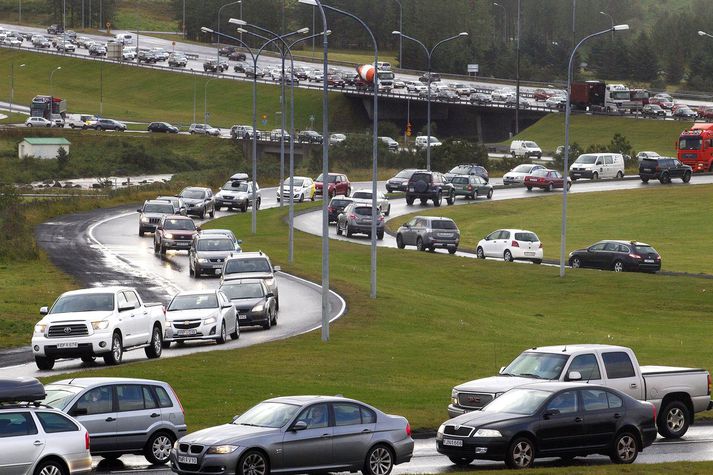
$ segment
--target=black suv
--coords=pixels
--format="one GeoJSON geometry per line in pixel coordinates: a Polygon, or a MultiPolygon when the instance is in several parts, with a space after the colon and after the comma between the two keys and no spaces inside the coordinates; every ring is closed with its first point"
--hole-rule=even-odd
{"type": "Polygon", "coordinates": [[[453,176],[460,175],[473,175],[480,176],[487,184],[489,181],[489,176],[488,171],[484,167],[474,164],[461,164],[456,166],[443,176],[450,182],[453,176]]]}
{"type": "Polygon", "coordinates": [[[209,60],[203,63],[203,68],[205,72],[215,72],[217,73],[222,72],[228,69],[228,64],[224,62],[219,62],[215,60],[209,60]]]}
{"type": "Polygon", "coordinates": [[[609,240],[607,241],[600,241],[586,248],[573,251],[569,256],[569,265],[574,268],[586,267],[606,270],[610,269],[616,272],[631,271],[658,272],[661,268],[661,257],[654,248],[647,244],[634,241],[627,241],[609,240]]]}
{"type": "Polygon", "coordinates": [[[646,183],[651,179],[658,179],[662,184],[671,183],[672,178],[680,178],[685,184],[690,181],[692,174],[692,167],[682,164],[679,160],[669,157],[656,157],[654,158],[646,158],[642,160],[639,166],[639,175],[642,181],[646,183]]]}
{"type": "Polygon", "coordinates": [[[436,207],[440,206],[444,196],[449,205],[454,204],[455,198],[455,186],[445,179],[444,175],[439,172],[429,171],[417,171],[410,178],[407,186],[406,201],[408,205],[412,205],[417,197],[420,199],[422,205],[426,204],[428,200],[432,200],[436,207]]]}

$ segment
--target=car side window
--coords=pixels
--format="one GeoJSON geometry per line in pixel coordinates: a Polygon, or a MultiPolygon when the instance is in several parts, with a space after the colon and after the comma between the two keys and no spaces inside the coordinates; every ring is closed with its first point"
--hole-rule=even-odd
{"type": "Polygon", "coordinates": [[[0,414],[0,438],[18,437],[21,436],[37,434],[37,428],[31,415],[27,412],[17,412],[13,413],[4,413],[0,414]]]}
{"type": "Polygon", "coordinates": [[[602,357],[608,378],[611,379],[628,378],[633,377],[636,375],[630,358],[628,354],[624,352],[608,352],[606,353],[602,353],[602,357]]]}
{"type": "Polygon", "coordinates": [[[47,433],[72,432],[79,431],[79,427],[69,419],[63,415],[53,412],[36,412],[36,414],[46,434],[47,433]]]}
{"type": "Polygon", "coordinates": [[[611,165],[613,164],[613,160],[611,156],[606,156],[605,159],[605,164],[607,165],[611,165]]]}
{"type": "Polygon", "coordinates": [[[302,412],[296,421],[297,422],[305,422],[307,425],[307,429],[324,428],[328,426],[329,423],[327,403],[321,403],[309,407],[302,412]]]}
{"type": "Polygon", "coordinates": [[[606,391],[600,390],[586,389],[584,390],[580,390],[583,406],[585,411],[595,411],[609,409],[609,405],[606,391]]]}
{"type": "Polygon", "coordinates": [[[508,231],[501,231],[498,237],[498,239],[504,239],[506,240],[510,238],[510,232],[508,231]]]}
{"type": "Polygon", "coordinates": [[[376,413],[372,410],[362,406],[360,407],[361,413],[362,423],[365,424],[372,424],[376,423],[376,413]]]}
{"type": "Polygon", "coordinates": [[[576,413],[578,410],[577,398],[576,391],[566,391],[555,396],[547,405],[547,410],[558,410],[560,414],[565,414],[576,413]]]}
{"type": "Polygon", "coordinates": [[[88,415],[99,414],[113,412],[113,405],[112,386],[102,386],[90,390],[82,396],[80,398],[75,405],[75,409],[86,409],[88,415]]]}
{"type": "Polygon", "coordinates": [[[407,224],[410,228],[411,227],[415,226],[417,220],[415,218],[407,222],[407,224]]]}
{"type": "Polygon", "coordinates": [[[116,388],[117,392],[118,408],[119,411],[129,411],[142,410],[145,408],[144,403],[144,397],[141,385],[117,385],[116,388]]]}
{"type": "Polygon", "coordinates": [[[491,233],[485,237],[485,240],[495,240],[500,233],[499,231],[494,231],[496,232],[491,233]]]}
{"type": "Polygon", "coordinates": [[[153,409],[158,407],[155,396],[153,394],[149,386],[143,386],[142,391],[143,389],[144,404],[146,409],[153,409]]]}
{"type": "Polygon", "coordinates": [[[124,292],[126,299],[127,303],[135,308],[139,308],[140,306],[138,298],[134,292],[132,291],[128,291],[124,292]]]}
{"type": "Polygon", "coordinates": [[[601,376],[597,360],[594,354],[583,354],[575,357],[569,367],[568,372],[569,373],[574,371],[579,372],[583,381],[590,380],[596,380],[601,379],[601,376]]]}
{"type": "Polygon", "coordinates": [[[604,248],[604,251],[615,252],[617,251],[619,247],[617,243],[615,243],[609,242],[608,244],[607,242],[604,248]]]}
{"type": "Polygon", "coordinates": [[[160,407],[164,408],[169,407],[173,407],[173,403],[171,399],[166,390],[163,387],[157,386],[154,389],[158,399],[160,407]]]}
{"type": "Polygon", "coordinates": [[[593,251],[603,251],[606,245],[606,243],[599,243],[590,247],[590,250],[593,251]]]}
{"type": "Polygon", "coordinates": [[[336,403],[332,405],[335,419],[335,426],[345,426],[362,424],[361,412],[359,405],[348,403],[336,403]]]}
{"type": "Polygon", "coordinates": [[[627,253],[627,254],[630,253],[630,250],[628,246],[621,244],[619,244],[618,247],[618,252],[627,253]]]}

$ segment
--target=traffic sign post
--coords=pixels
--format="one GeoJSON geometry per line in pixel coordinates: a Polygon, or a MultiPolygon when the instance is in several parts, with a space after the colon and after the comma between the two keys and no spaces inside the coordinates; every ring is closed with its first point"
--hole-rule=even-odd
{"type": "Polygon", "coordinates": [[[470,74],[475,75],[477,76],[479,72],[479,65],[477,64],[468,64],[467,67],[467,72],[470,76],[470,74]]]}

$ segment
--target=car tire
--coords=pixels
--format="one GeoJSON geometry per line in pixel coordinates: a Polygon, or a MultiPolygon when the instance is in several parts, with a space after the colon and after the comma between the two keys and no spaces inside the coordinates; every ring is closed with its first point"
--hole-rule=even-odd
{"type": "Polygon", "coordinates": [[[457,248],[453,247],[449,247],[448,249],[448,253],[451,254],[455,254],[457,252],[457,248]]]}
{"type": "Polygon", "coordinates": [[[240,338],[240,331],[239,327],[238,316],[236,315],[235,327],[233,332],[229,333],[232,340],[236,340],[240,338]]]}
{"type": "Polygon", "coordinates": [[[464,457],[448,456],[449,460],[455,465],[459,467],[465,467],[471,464],[475,459],[474,457],[464,457]]]}
{"type": "Polygon", "coordinates": [[[119,332],[115,332],[112,336],[112,340],[111,351],[103,356],[104,361],[106,365],[112,366],[120,364],[122,360],[123,356],[122,338],[119,332]]]}
{"type": "Polygon", "coordinates": [[[662,184],[666,184],[672,182],[668,173],[663,173],[659,179],[660,183],[662,184]]]}
{"type": "Polygon", "coordinates": [[[448,205],[453,205],[455,201],[455,192],[451,192],[446,199],[448,205]]]}
{"type": "Polygon", "coordinates": [[[533,465],[535,454],[535,449],[533,441],[526,437],[517,437],[511,443],[506,453],[505,462],[508,467],[512,469],[520,469],[529,468],[533,465]]]}
{"type": "Polygon", "coordinates": [[[270,465],[269,460],[263,452],[254,449],[246,452],[239,460],[236,470],[236,475],[268,475],[270,472],[270,465]]]}
{"type": "Polygon", "coordinates": [[[571,182],[567,182],[566,188],[568,192],[571,188],[571,184],[572,186],[571,182]]]}
{"type": "Polygon", "coordinates": [[[341,228],[339,222],[337,222],[336,233],[336,234],[341,236],[343,233],[341,228]]]}
{"type": "Polygon", "coordinates": [[[538,265],[539,265],[543,262],[542,261],[541,259],[534,259],[532,260],[533,264],[538,265]]]}
{"type": "Polygon", "coordinates": [[[305,197],[304,194],[305,193],[301,193],[298,202],[300,203],[304,202],[305,197]]]}
{"type": "Polygon", "coordinates": [[[624,175],[622,171],[618,171],[616,177],[617,180],[620,180],[624,178],[624,175]]]}
{"type": "Polygon", "coordinates": [[[214,211],[220,211],[222,208],[222,206],[220,205],[216,205],[214,209],[214,211]]]}
{"type": "Polygon", "coordinates": [[[172,447],[175,441],[175,437],[171,434],[167,432],[160,431],[153,434],[146,443],[144,450],[144,457],[153,465],[159,465],[168,464],[172,447]]]}
{"type": "Polygon", "coordinates": [[[37,366],[39,370],[50,370],[54,367],[55,359],[50,357],[35,356],[36,367],[37,366]]]}
{"type": "Polygon", "coordinates": [[[64,464],[57,459],[50,458],[39,463],[34,472],[34,475],[67,475],[67,470],[64,464]]]}
{"type": "Polygon", "coordinates": [[[548,184],[548,185],[546,189],[547,192],[552,192],[554,188],[552,183],[548,184]]]}
{"type": "Polygon", "coordinates": [[[34,126],[30,123],[29,123],[25,125],[30,128],[34,126]]]}
{"type": "Polygon", "coordinates": [[[649,180],[649,178],[641,178],[641,181],[645,184],[647,184],[649,180]]]}
{"type": "Polygon", "coordinates": [[[151,340],[149,346],[145,347],[145,353],[148,359],[155,359],[160,357],[162,352],[162,335],[161,330],[159,325],[155,325],[152,331],[152,335],[151,340]]]}
{"type": "Polygon", "coordinates": [[[227,332],[225,324],[225,320],[221,322],[220,332],[219,336],[216,339],[216,343],[220,345],[224,344],[226,342],[227,338],[227,332]]]}
{"type": "Polygon", "coordinates": [[[143,237],[144,233],[145,232],[141,229],[139,229],[138,233],[139,237],[143,237]]]}
{"type": "Polygon", "coordinates": [[[264,330],[270,330],[272,326],[272,317],[268,310],[266,324],[265,322],[262,326],[264,330]]]}
{"type": "Polygon", "coordinates": [[[385,213],[384,212],[385,216],[389,216],[390,214],[390,209],[391,205],[389,204],[385,213]]]}
{"type": "Polygon", "coordinates": [[[405,247],[405,244],[404,244],[402,235],[401,234],[397,234],[396,239],[397,248],[402,249],[406,248],[405,247]]]}
{"type": "Polygon", "coordinates": [[[381,231],[377,231],[377,239],[379,240],[383,240],[384,236],[384,232],[383,230],[381,231]]]}
{"type": "Polygon", "coordinates": [[[687,431],[690,425],[691,418],[689,409],[682,401],[670,401],[659,414],[657,421],[658,432],[665,438],[674,439],[682,437],[687,431]]]}
{"type": "Polygon", "coordinates": [[[407,195],[406,198],[406,202],[408,206],[414,205],[415,197],[407,195]]]}
{"type": "Polygon", "coordinates": [[[575,268],[580,268],[581,266],[581,260],[577,257],[573,257],[575,258],[570,259],[570,267],[575,268]]]}
{"type": "Polygon", "coordinates": [[[441,192],[438,192],[437,196],[433,199],[433,203],[435,207],[440,207],[442,203],[442,196],[441,192]]]}
{"type": "Polygon", "coordinates": [[[690,172],[686,172],[683,177],[682,180],[684,183],[689,183],[691,179],[691,174],[690,172]]]}
{"type": "Polygon", "coordinates": [[[241,212],[245,213],[247,212],[247,208],[248,208],[247,202],[245,202],[241,207],[241,212]]]}
{"type": "Polygon", "coordinates": [[[476,250],[476,254],[477,258],[481,259],[485,259],[486,256],[485,256],[483,248],[479,246],[476,250]]]}
{"type": "Polygon", "coordinates": [[[527,191],[532,191],[532,186],[527,186],[526,189],[527,187],[527,191]]]}
{"type": "Polygon", "coordinates": [[[171,344],[171,342],[169,341],[164,341],[166,340],[162,341],[162,348],[164,349],[166,349],[170,348],[171,344]]]}
{"type": "Polygon", "coordinates": [[[599,179],[599,176],[597,172],[594,172],[592,176],[592,180],[596,180],[595,181],[599,179]]]}
{"type": "Polygon", "coordinates": [[[423,243],[423,241],[421,237],[418,237],[416,243],[416,249],[419,251],[425,251],[426,249],[423,243]]]}
{"type": "Polygon", "coordinates": [[[492,199],[493,195],[493,189],[488,190],[487,199],[492,199]]]}
{"type": "Polygon", "coordinates": [[[636,460],[639,450],[639,446],[638,437],[629,431],[623,431],[615,437],[610,450],[610,458],[613,463],[618,464],[631,464],[636,460]]]}
{"type": "Polygon", "coordinates": [[[612,270],[615,272],[623,272],[624,270],[624,265],[622,261],[621,260],[617,260],[613,262],[612,270]]]}
{"type": "Polygon", "coordinates": [[[162,242],[159,249],[159,253],[162,255],[165,255],[166,253],[166,249],[162,242]]]}
{"type": "Polygon", "coordinates": [[[261,198],[257,198],[256,202],[256,206],[255,209],[258,210],[260,209],[261,202],[261,198]]]}
{"type": "Polygon", "coordinates": [[[351,237],[353,233],[352,232],[350,228],[348,223],[347,223],[344,229],[345,233],[347,237],[351,237]]]}
{"type": "Polygon", "coordinates": [[[362,471],[364,475],[389,475],[394,467],[394,456],[390,448],[382,444],[378,444],[371,448],[367,453],[362,471]]]}
{"type": "Polygon", "coordinates": [[[271,323],[272,323],[272,326],[277,326],[277,320],[278,318],[277,313],[278,313],[276,309],[275,311],[273,311],[271,323]]]}
{"type": "Polygon", "coordinates": [[[510,250],[505,250],[503,256],[505,262],[513,262],[514,259],[510,250]]]}
{"type": "Polygon", "coordinates": [[[198,218],[202,220],[203,219],[205,218],[205,209],[204,209],[198,214],[198,218]]]}

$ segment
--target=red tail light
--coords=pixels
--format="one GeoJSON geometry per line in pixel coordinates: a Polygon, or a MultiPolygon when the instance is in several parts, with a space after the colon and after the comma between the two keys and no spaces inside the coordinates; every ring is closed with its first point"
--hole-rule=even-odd
{"type": "Polygon", "coordinates": [[[541,242],[539,245],[540,250],[541,249],[543,248],[543,244],[541,242]]]}
{"type": "Polygon", "coordinates": [[[330,206],[328,206],[328,212],[330,212],[330,213],[334,211],[334,208],[330,206]]]}
{"type": "Polygon", "coordinates": [[[712,386],[711,376],[712,375],[708,374],[707,379],[707,394],[710,395],[711,393],[711,384],[712,386]]]}
{"type": "MultiPolygon", "coordinates": [[[[656,421],[657,415],[657,413],[656,406],[652,404],[651,403],[653,415],[653,420],[656,421]]],[[[710,376],[709,377],[710,379],[710,376]]]]}
{"type": "Polygon", "coordinates": [[[629,254],[628,255],[628,256],[634,259],[639,259],[643,258],[641,256],[636,254],[631,253],[629,254]]]}
{"type": "Polygon", "coordinates": [[[178,401],[180,409],[185,417],[185,412],[182,406],[182,404],[177,394],[173,388],[169,385],[169,388],[172,392],[176,400],[178,401]]]}
{"type": "Polygon", "coordinates": [[[511,246],[514,247],[519,247],[519,245],[518,241],[513,240],[511,243],[511,246]]]}
{"type": "Polygon", "coordinates": [[[356,220],[356,215],[354,214],[350,214],[349,217],[349,219],[354,220],[356,220]]]}
{"type": "Polygon", "coordinates": [[[90,450],[90,436],[88,432],[85,432],[85,448],[86,450],[90,450]]]}
{"type": "Polygon", "coordinates": [[[467,189],[468,191],[472,191],[473,189],[472,185],[468,185],[467,189]]]}
{"type": "Polygon", "coordinates": [[[412,433],[412,431],[409,423],[407,421],[406,428],[406,435],[409,437],[411,437],[412,433]]]}
{"type": "Polygon", "coordinates": [[[384,221],[384,216],[380,214],[378,218],[379,221],[384,221]]]}

